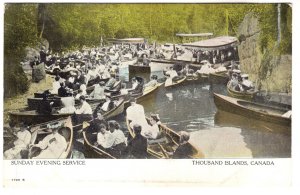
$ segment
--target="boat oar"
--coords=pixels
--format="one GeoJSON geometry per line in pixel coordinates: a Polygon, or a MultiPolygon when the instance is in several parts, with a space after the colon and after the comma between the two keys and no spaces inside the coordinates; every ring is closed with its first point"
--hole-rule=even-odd
{"type": "Polygon", "coordinates": [[[169,156],[167,152],[159,142],[158,144],[162,152],[166,159],[167,158],[168,160],[169,156]]]}

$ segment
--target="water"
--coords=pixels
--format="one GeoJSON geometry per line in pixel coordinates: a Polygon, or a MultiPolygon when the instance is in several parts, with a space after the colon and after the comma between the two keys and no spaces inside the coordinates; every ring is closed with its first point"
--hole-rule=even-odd
{"type": "MultiPolygon", "coordinates": [[[[291,157],[291,128],[255,120],[222,111],[218,111],[214,103],[213,96],[213,92],[227,95],[226,86],[221,84],[210,85],[206,83],[195,83],[193,84],[186,84],[167,91],[163,86],[150,98],[141,103],[145,109],[146,115],[153,113],[159,114],[161,121],[169,127],[177,131],[185,130],[191,133],[191,141],[196,147],[200,148],[207,158],[287,158],[291,157]]],[[[125,131],[126,127],[124,114],[117,117],[116,120],[120,121],[125,131]]],[[[150,74],[155,74],[162,78],[163,73],[156,68],[156,72],[150,74]]]]}

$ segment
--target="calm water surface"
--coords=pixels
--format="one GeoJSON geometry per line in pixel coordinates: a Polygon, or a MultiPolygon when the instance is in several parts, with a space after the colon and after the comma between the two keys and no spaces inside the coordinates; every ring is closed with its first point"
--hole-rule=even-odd
{"type": "MultiPolygon", "coordinates": [[[[201,149],[207,158],[286,158],[291,157],[291,128],[272,124],[251,119],[237,115],[217,110],[213,98],[213,92],[227,95],[226,86],[221,84],[216,84],[210,85],[207,83],[188,83],[170,90],[166,90],[163,86],[154,94],[141,103],[144,107],[147,115],[154,113],[159,114],[161,121],[169,127],[177,131],[184,130],[191,133],[191,142],[201,149]]],[[[124,114],[117,117],[116,119],[121,122],[122,126],[126,131],[125,118],[124,114]]],[[[162,78],[163,75],[161,71],[151,72],[162,78]]]]}

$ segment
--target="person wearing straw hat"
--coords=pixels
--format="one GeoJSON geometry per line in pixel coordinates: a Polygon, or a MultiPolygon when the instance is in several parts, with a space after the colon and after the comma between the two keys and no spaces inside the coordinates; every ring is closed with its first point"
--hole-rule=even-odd
{"type": "MultiPolygon", "coordinates": [[[[20,127],[20,130],[16,132],[13,132],[17,139],[16,139],[13,144],[15,145],[13,147],[5,151],[3,156],[5,160],[16,159],[20,159],[22,158],[21,153],[22,150],[27,150],[31,140],[31,134],[28,128],[23,122],[20,127]]],[[[15,127],[14,130],[16,130],[15,127]]]]}
{"type": "Polygon", "coordinates": [[[31,158],[36,159],[42,159],[55,158],[59,158],[62,153],[67,149],[67,143],[65,137],[61,135],[58,131],[60,127],[59,128],[59,123],[58,126],[53,127],[49,126],[47,127],[50,129],[52,129],[52,133],[48,135],[41,141],[37,144],[32,145],[30,154],[31,153],[35,153],[32,151],[36,150],[38,151],[39,149],[40,153],[36,156],[31,158]]]}

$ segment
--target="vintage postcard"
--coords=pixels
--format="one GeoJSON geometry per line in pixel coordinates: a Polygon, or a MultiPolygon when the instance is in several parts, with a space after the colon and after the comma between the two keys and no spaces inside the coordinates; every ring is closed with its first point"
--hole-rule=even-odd
{"type": "Polygon", "coordinates": [[[9,2],[3,3],[3,125],[3,184],[4,188],[30,186],[90,186],[135,183],[143,185],[174,186],[292,186],[292,120],[294,112],[292,108],[292,74],[293,22],[294,2],[258,2],[175,2],[171,3],[153,2],[120,3],[82,2],[9,2]]]}

